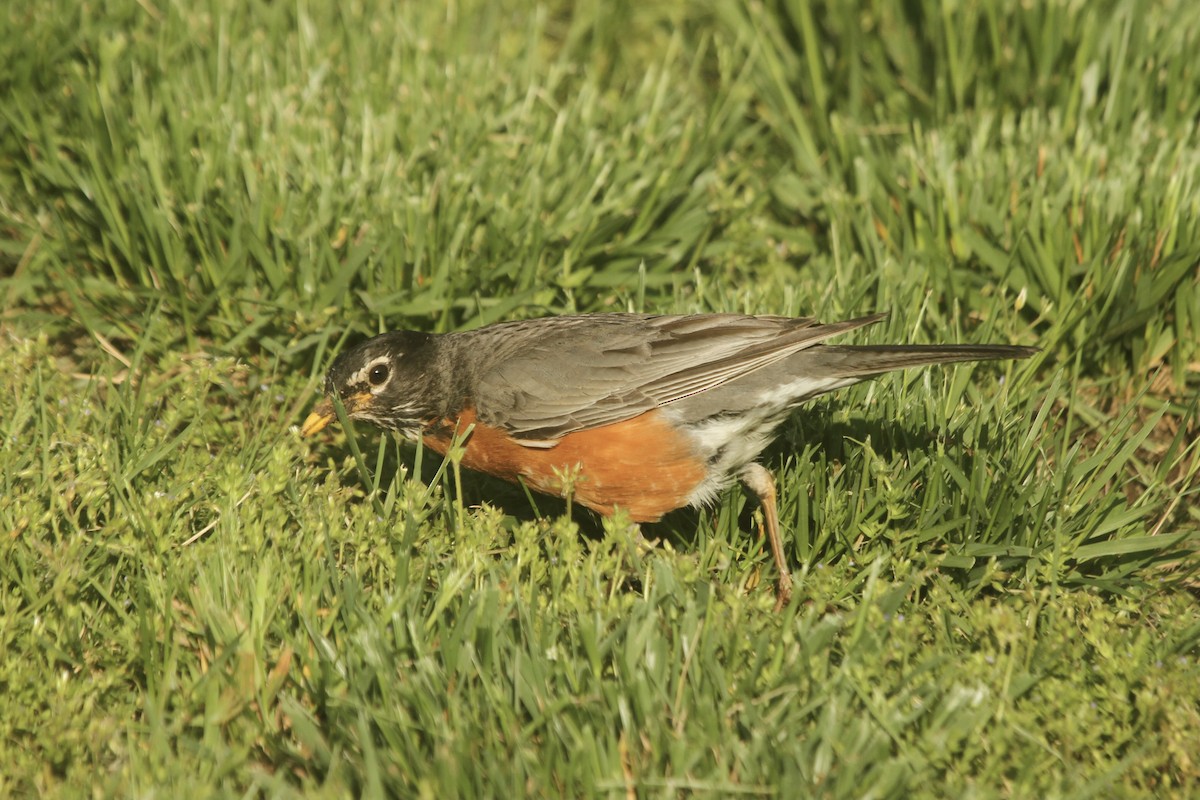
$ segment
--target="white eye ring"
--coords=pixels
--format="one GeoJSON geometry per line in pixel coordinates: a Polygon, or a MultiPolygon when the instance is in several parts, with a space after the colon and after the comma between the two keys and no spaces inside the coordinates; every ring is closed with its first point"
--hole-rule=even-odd
{"type": "Polygon", "coordinates": [[[390,368],[385,364],[377,364],[371,367],[367,377],[370,384],[374,387],[380,387],[386,383],[390,377],[390,368]]]}
{"type": "Polygon", "coordinates": [[[350,384],[355,385],[367,384],[372,392],[377,392],[387,385],[392,375],[391,356],[381,356],[371,360],[351,377],[350,384]]]}

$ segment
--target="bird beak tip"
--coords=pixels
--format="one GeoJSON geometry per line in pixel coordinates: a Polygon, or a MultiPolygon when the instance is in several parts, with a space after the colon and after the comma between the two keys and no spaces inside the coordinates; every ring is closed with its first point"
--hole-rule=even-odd
{"type": "Polygon", "coordinates": [[[328,400],[324,400],[312,411],[301,425],[300,434],[305,437],[310,436],[322,430],[337,417],[332,405],[328,400]]]}

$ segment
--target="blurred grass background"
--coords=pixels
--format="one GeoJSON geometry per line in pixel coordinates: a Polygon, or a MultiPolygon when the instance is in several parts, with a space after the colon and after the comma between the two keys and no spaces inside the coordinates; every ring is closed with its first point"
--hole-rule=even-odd
{"type": "Polygon", "coordinates": [[[1189,796],[1200,783],[1200,630],[1194,537],[1200,525],[1200,146],[1200,6],[1187,2],[750,2],[746,0],[565,2],[107,4],[50,0],[0,10],[0,653],[0,795],[539,796],[1189,796]],[[639,555],[629,529],[433,463],[371,430],[311,443],[294,435],[333,353],[346,341],[392,327],[445,331],[521,316],[623,310],[841,315],[891,311],[870,341],[998,341],[1042,346],[1032,363],[893,375],[817,403],[787,425],[766,462],[779,475],[788,553],[800,577],[796,604],[772,616],[769,560],[738,492],[710,511],[678,514],[647,531],[665,544],[639,555]]]}

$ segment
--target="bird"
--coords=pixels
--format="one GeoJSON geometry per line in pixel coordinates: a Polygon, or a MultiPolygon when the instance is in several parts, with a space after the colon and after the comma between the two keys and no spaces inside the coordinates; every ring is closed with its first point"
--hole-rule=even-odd
{"type": "Polygon", "coordinates": [[[337,418],[336,400],[351,419],[396,432],[445,456],[454,443],[461,443],[463,466],[551,495],[566,496],[606,517],[621,509],[636,523],[654,522],[677,508],[710,504],[737,480],[757,499],[777,575],[775,609],[784,608],[792,594],[792,581],[778,523],[776,482],[758,458],[796,407],[815,397],[893,370],[943,363],[1030,357],[1038,348],[1009,345],[827,345],[829,339],[885,319],[882,312],[824,325],[814,318],[713,313],[679,315],[600,313],[555,316],[497,323],[470,330],[440,334],[406,330],[383,333],[347,349],[333,360],[324,383],[324,396],[299,428],[302,436],[312,436],[337,418]]]}

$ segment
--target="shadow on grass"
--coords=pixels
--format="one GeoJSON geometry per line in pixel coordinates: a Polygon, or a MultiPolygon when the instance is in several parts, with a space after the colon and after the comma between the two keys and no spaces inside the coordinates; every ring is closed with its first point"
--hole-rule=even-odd
{"type": "MultiPolygon", "coordinates": [[[[830,421],[830,408],[817,407],[800,411],[779,429],[779,435],[763,453],[760,461],[775,473],[789,457],[803,457],[807,444],[817,444],[806,456],[812,465],[844,463],[853,455],[849,442],[870,440],[872,451],[884,459],[921,453],[939,441],[949,441],[945,434],[928,426],[916,428],[876,417],[858,416],[848,420],[830,421]]],[[[545,518],[561,517],[568,512],[568,504],[564,499],[527,490],[521,486],[465,468],[462,472],[462,503],[468,508],[485,504],[495,507],[518,524],[545,518]]],[[[671,512],[658,522],[642,525],[647,538],[661,538],[687,548],[695,543],[705,510],[688,507],[671,512]]],[[[412,470],[416,446],[405,443],[398,459],[396,447],[387,448],[376,482],[380,487],[392,487],[401,467],[412,470]]],[[[604,536],[601,515],[577,504],[570,507],[572,517],[583,535],[594,540],[604,536]]],[[[428,486],[437,480],[442,458],[426,451],[419,479],[428,486]]],[[[758,504],[749,495],[737,515],[738,528],[744,532],[754,531],[753,517],[758,504]]],[[[727,495],[723,494],[709,510],[708,525],[718,525],[719,506],[727,495]]],[[[455,491],[447,470],[440,479],[448,495],[455,491]]],[[[980,446],[987,446],[986,426],[980,446]]],[[[817,518],[810,513],[809,524],[816,526],[817,518]]],[[[368,493],[372,487],[363,484],[362,489],[368,493]]]]}

